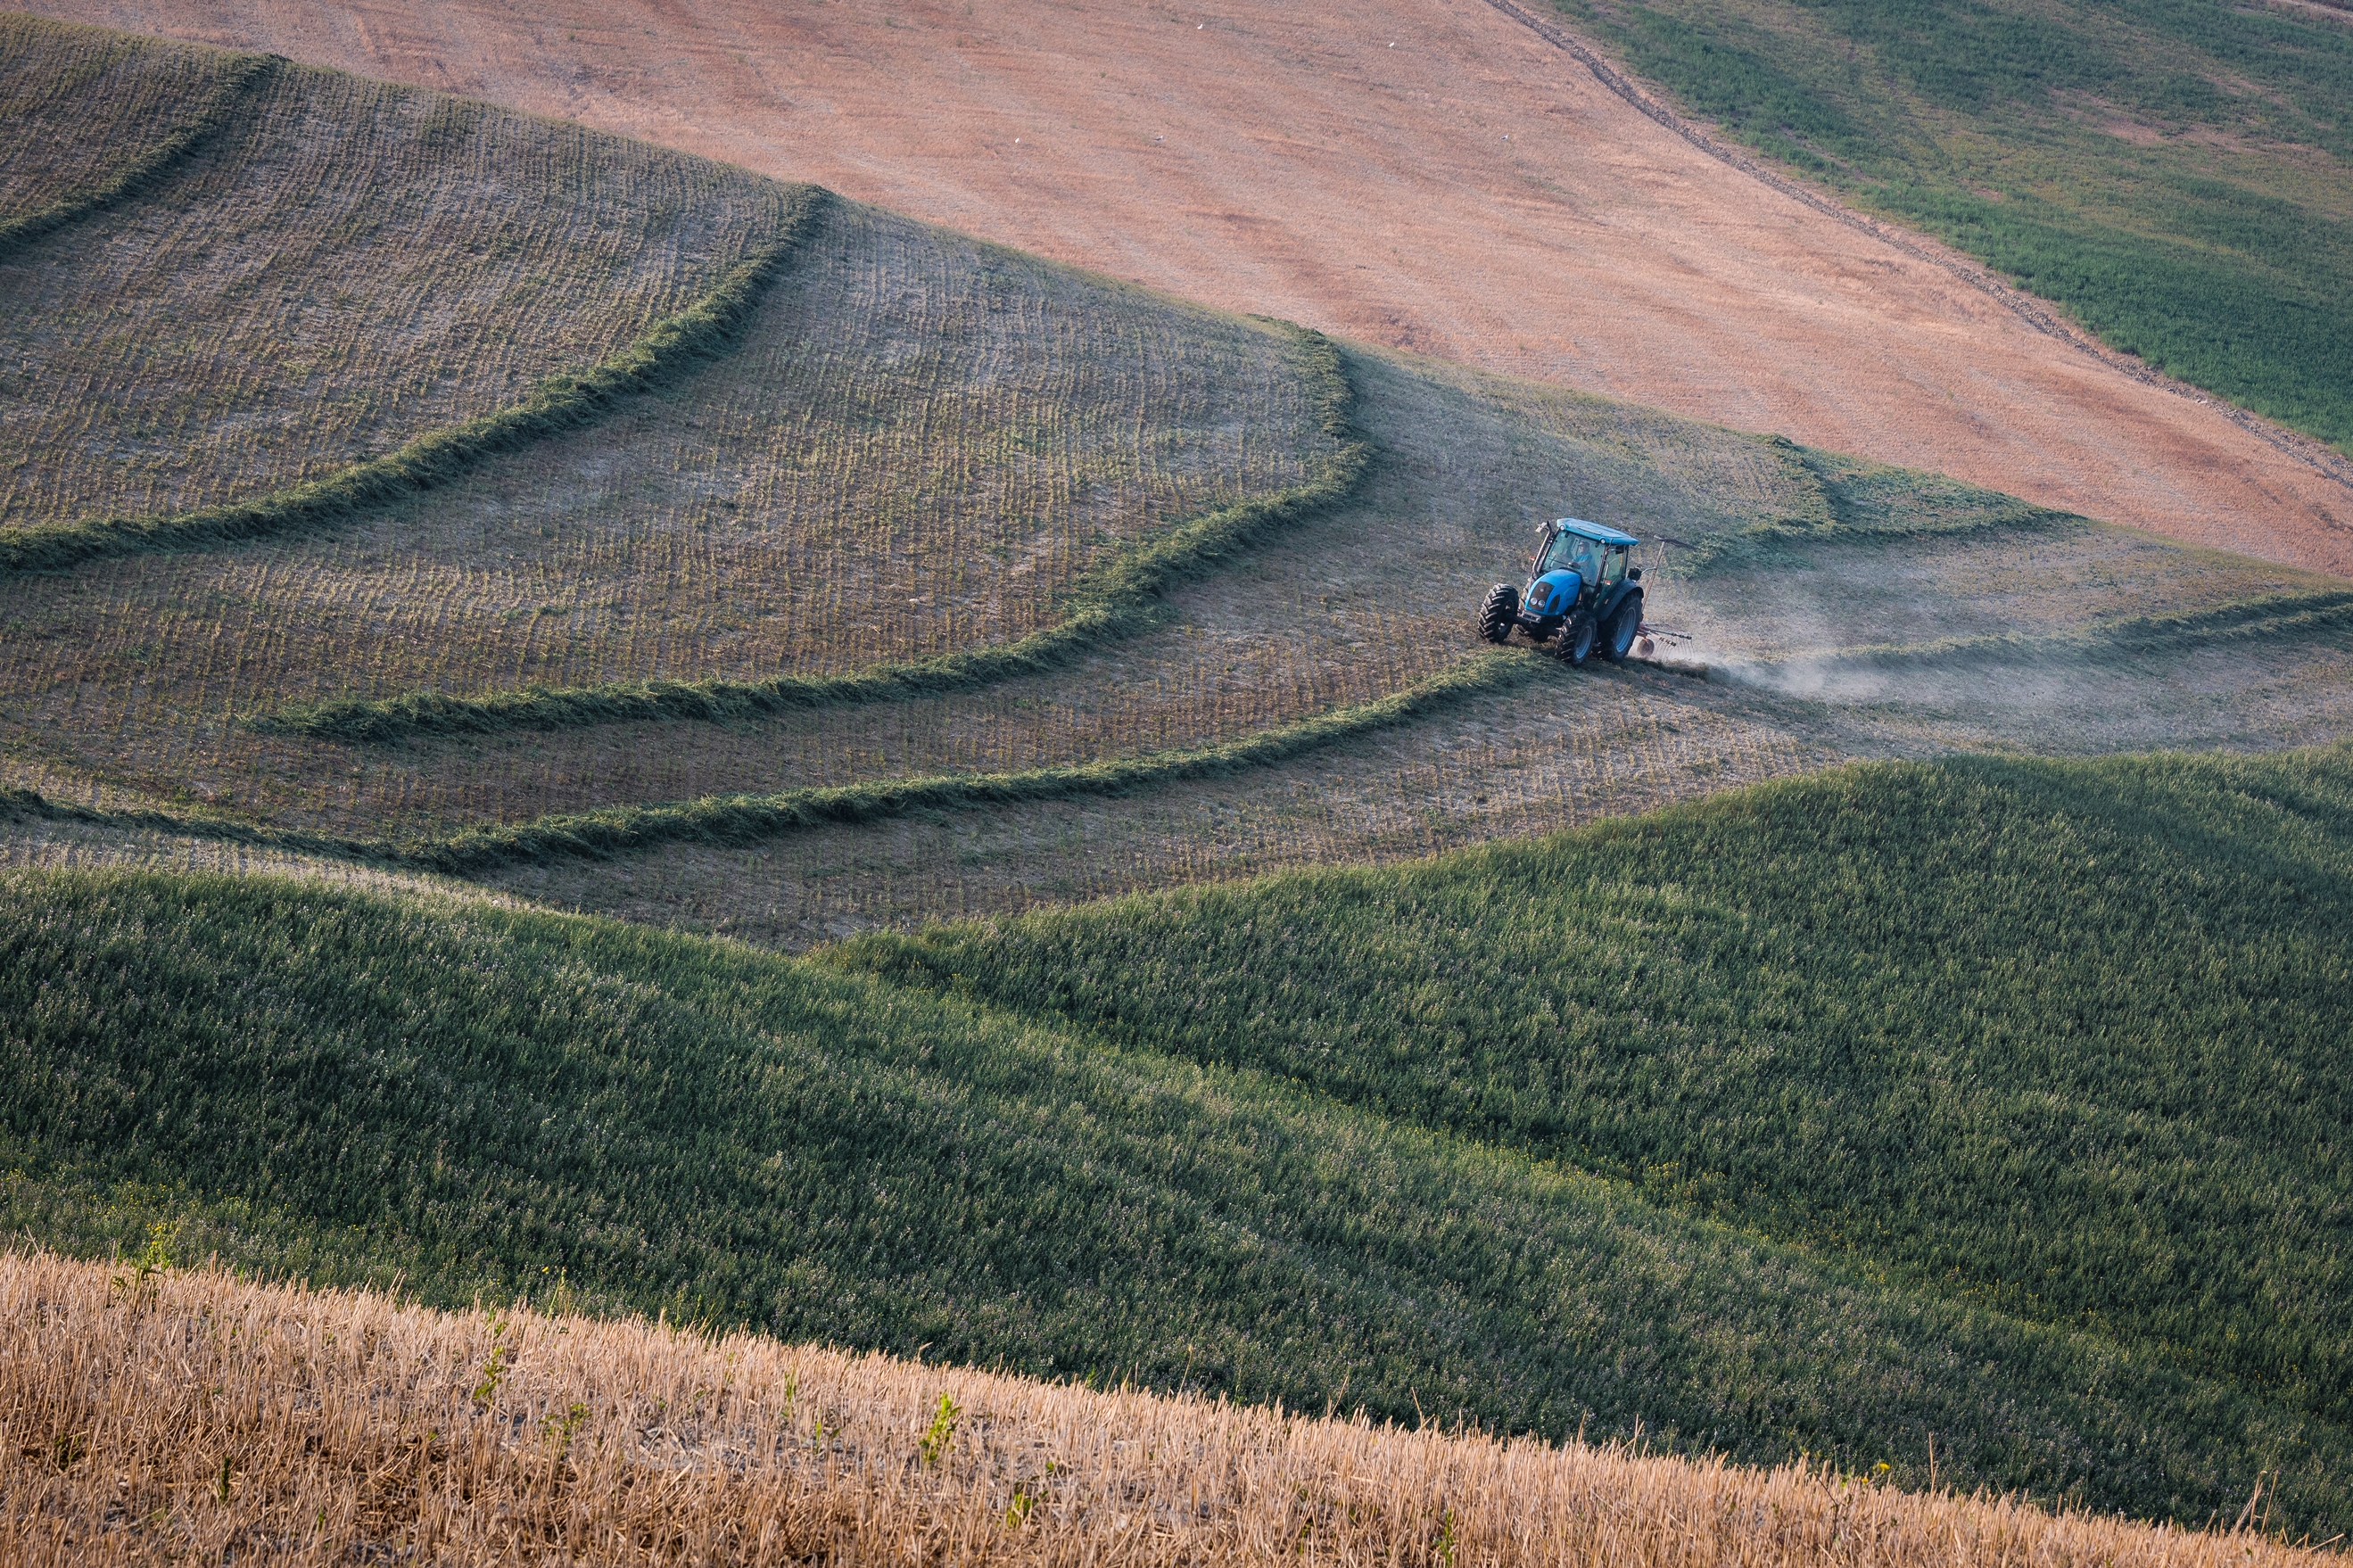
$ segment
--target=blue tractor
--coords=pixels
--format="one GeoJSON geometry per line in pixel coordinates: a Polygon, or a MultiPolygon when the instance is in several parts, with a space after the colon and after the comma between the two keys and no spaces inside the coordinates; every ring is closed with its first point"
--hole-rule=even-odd
{"type": "Polygon", "coordinates": [[[1581,665],[1597,650],[1610,662],[1623,661],[1644,633],[1641,570],[1630,564],[1630,555],[1640,541],[1619,530],[1577,519],[1561,519],[1546,525],[1540,535],[1525,590],[1515,592],[1509,584],[1497,584],[1489,591],[1479,614],[1479,632],[1488,642],[1506,643],[1515,627],[1525,631],[1532,641],[1549,645],[1567,664],[1581,665]]]}

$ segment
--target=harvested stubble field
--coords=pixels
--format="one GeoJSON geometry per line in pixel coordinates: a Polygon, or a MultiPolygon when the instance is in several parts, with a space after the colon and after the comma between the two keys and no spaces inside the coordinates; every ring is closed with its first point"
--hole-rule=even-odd
{"type": "Polygon", "coordinates": [[[478,879],[542,902],[798,949],[874,928],[898,929],[1311,866],[1401,860],[1473,844],[1543,833],[1831,765],[1845,755],[1799,712],[1780,711],[1679,677],[1640,672],[1567,678],[1545,664],[1503,690],[1461,701],[1430,717],[1261,768],[1105,796],[1091,794],[977,810],[921,811],[874,822],[819,826],[753,843],[670,842],[655,853],[549,857],[483,868],[478,879]]]}
{"type": "Polygon", "coordinates": [[[491,871],[501,884],[565,904],[800,945],[871,923],[902,925],[1307,864],[1398,858],[1569,825],[1860,755],[1928,755],[1960,746],[2094,752],[2185,743],[2246,749],[2329,742],[2353,731],[2353,635],[2343,615],[2298,616],[2342,598],[2330,580],[2075,520],[2025,513],[2006,499],[1582,400],[1356,354],[1360,418],[1380,452],[1358,501],[1303,522],[1232,568],[1171,595],[1172,626],[1061,673],[1005,682],[980,692],[721,727],[625,725],[504,742],[420,745],[402,760],[487,802],[486,759],[526,752],[564,807],[726,793],[763,777],[828,785],[956,770],[1003,771],[1204,743],[1381,696],[1451,668],[1468,652],[1458,608],[1517,565],[1526,497],[1554,484],[1670,545],[1651,552],[1661,616],[1694,631],[1733,685],[1646,673],[1546,673],[1503,694],[1244,776],[1132,795],[819,830],[753,846],[689,845],[590,862],[568,858],[491,871]],[[2169,637],[2130,635],[2210,610],[2169,637]],[[1873,649],[1873,660],[1848,668],[1840,650],[1873,649]]]}
{"type": "Polygon", "coordinates": [[[205,49],[178,48],[100,32],[65,30],[16,14],[0,15],[0,58],[13,63],[0,77],[0,120],[16,130],[0,150],[0,253],[164,174],[200,137],[223,123],[268,62],[205,49]]]}
{"type": "Polygon", "coordinates": [[[1309,480],[1336,449],[1318,423],[1317,372],[1286,334],[1173,306],[845,204],[827,204],[718,358],[605,412],[596,428],[496,453],[429,495],[312,531],[203,552],[142,555],[0,583],[13,700],[0,715],[16,783],[93,805],[175,802],[353,840],[444,835],[576,813],[965,772],[992,774],[1225,746],[1449,679],[1467,652],[1459,617],[1484,581],[1514,573],[1530,523],[1557,510],[1599,512],[1663,542],[1650,555],[1657,604],[1745,685],[1700,687],[1658,675],[1539,679],[1240,773],[860,822],[679,840],[599,858],[504,854],[477,875],[558,903],[800,946],[839,933],[1344,859],[1391,859],[1575,823],[1862,755],[1932,753],[1959,745],[2092,752],[2184,741],[2246,747],[2330,741],[2346,732],[2347,638],[2317,578],[2031,510],[1989,493],[1566,394],[1362,351],[1343,357],[1342,417],[1373,442],[1374,460],[1352,495],[1286,520],[1071,663],[878,702],[826,701],[712,721],[573,720],[347,743],[256,723],[324,700],[422,689],[498,698],[533,682],[787,680],[1006,645],[1049,626],[1086,575],[1202,510],[1309,480]]]}
{"type": "MultiPolygon", "coordinates": [[[[0,740],[14,783],[75,799],[174,802],[348,839],[428,837],[569,814],[956,772],[991,773],[1219,747],[1451,679],[1468,652],[1460,616],[1487,580],[1514,574],[1535,519],[1571,509],[1612,517],[1651,537],[1654,602],[1776,699],[1696,695],[1634,679],[1622,715],[1591,711],[1590,688],[1551,680],[1467,722],[1440,717],[1265,779],[1248,832],[1185,834],[1178,800],[1253,794],[1248,784],[1189,784],[1166,805],[1141,800],[1081,882],[1044,865],[1008,886],[986,852],[935,878],[940,909],[992,910],[1049,888],[1105,889],[1356,852],[1392,857],[1662,800],[1856,753],[2034,741],[2047,704],[1984,647],[1947,658],[1953,640],[2312,595],[2319,580],[2042,513],[1995,494],[1567,394],[1358,350],[1326,363],[1315,339],[1187,309],[839,202],[818,201],[640,149],[614,154],[575,132],[308,72],[286,72],[304,115],[254,122],[354,193],[393,181],[471,213],[510,194],[476,189],[477,161],[523,145],[525,170],[587,159],[596,190],[719,191],[634,261],[651,277],[685,279],[707,235],[765,210],[797,238],[731,331],[654,387],[606,400],[589,429],[547,432],[478,457],[431,490],[262,539],[0,577],[0,740]],[[1124,598],[1055,658],[997,669],[973,658],[1053,637],[1094,582],[1225,513],[1309,495],[1124,598]],[[488,708],[482,732],[304,733],[298,726],[353,699],[488,708]],[[1598,748],[1689,708],[1715,717],[1677,730],[1672,763],[1612,755],[1607,786],[1571,783],[1557,738],[1598,748]],[[711,720],[628,718],[647,680],[718,695],[807,689],[711,720]],[[1906,678],[1824,679],[1821,626],[1886,665],[1890,644],[1912,648],[1906,678]],[[420,174],[411,132],[425,122],[469,126],[459,156],[420,174]],[[1362,774],[1306,832],[1284,800],[1362,774]],[[586,702],[533,718],[539,686],[585,689],[586,702]],[[856,703],[820,684],[905,671],[856,703]]],[[[2274,618],[2284,658],[2260,669],[2185,668],[2192,645],[2134,647],[2110,703],[2083,700],[2078,750],[2147,742],[2147,700],[2206,686],[2191,714],[2234,712],[2233,743],[2325,740],[2337,734],[2335,628],[2274,618]]],[[[804,896],[767,846],[737,878],[722,850],[678,864],[518,871],[546,890],[638,884],[627,908],[650,913],[649,885],[673,886],[679,919],[726,925],[705,883],[740,879],[744,927],[774,934],[902,902],[900,872],[804,896]]],[[[406,273],[349,275],[370,322],[417,310],[406,273]]],[[[271,220],[252,167],[236,188],[251,234],[309,232],[312,197],[271,220]]],[[[95,221],[35,247],[40,279],[73,274],[81,244],[112,244],[95,221]]],[[[104,222],[160,222],[187,194],[133,201],[104,222]]],[[[251,413],[187,365],[189,402],[251,413]]],[[[31,360],[38,384],[74,384],[71,353],[31,360]]],[[[555,241],[527,230],[501,241],[520,257],[555,241]]],[[[84,47],[90,35],[53,28],[28,43],[84,47]]],[[[897,828],[872,853],[923,853],[897,828]]]]}
{"type": "MultiPolygon", "coordinates": [[[[1352,353],[1345,359],[1356,417],[1380,454],[1349,500],[1287,523],[1250,552],[1167,595],[1165,615],[1065,668],[889,703],[823,704],[724,722],[584,722],[411,740],[399,745],[307,746],[299,755],[338,763],[330,777],[299,767],[287,816],[347,831],[430,830],[596,807],[944,772],[1052,766],[1219,742],[1387,696],[1451,668],[1471,653],[1460,613],[1491,574],[1517,569],[1543,496],[1564,493],[1683,538],[1702,539],[1778,516],[1805,498],[1776,452],[1749,437],[1584,398],[1472,379],[1451,385],[1441,371],[1352,353]]],[[[246,752],[294,742],[227,728],[206,732],[208,778],[246,752]]],[[[58,689],[86,691],[86,659],[58,666],[58,689]]],[[[188,564],[155,563],[154,603],[188,564]]],[[[111,732],[90,754],[121,758],[132,737],[111,732]]],[[[342,665],[319,662],[314,679],[337,679],[342,665]]],[[[679,596],[689,609],[704,596],[699,584],[679,596]]],[[[126,626],[145,617],[106,612],[126,626]]]]}
{"type": "Polygon", "coordinates": [[[1594,1560],[1641,1568],[1835,1563],[1851,1567],[2281,1568],[2327,1562],[2249,1529],[2193,1532],[2042,1510],[2007,1499],[1908,1492],[1811,1464],[1760,1470],[1645,1456],[1621,1446],[1548,1445],[1057,1384],[543,1310],[433,1312],[380,1296],[246,1284],[215,1271],[141,1273],[14,1251],[0,1259],[0,1439],[21,1459],[0,1546],[22,1568],[231,1558],[327,1563],[381,1553],[447,1563],[878,1563],[1514,1565],[1594,1560]]]}
{"type": "MultiPolygon", "coordinates": [[[[286,68],[234,107],[229,124],[145,190],[0,257],[10,309],[0,319],[0,543],[11,530],[175,514],[280,490],[518,402],[543,379],[604,361],[703,294],[785,224],[790,195],[775,183],[582,131],[331,73],[286,68]]],[[[93,47],[87,30],[26,23],[0,41],[0,79],[45,81],[93,47]]],[[[135,74],[90,82],[123,137],[169,135],[178,109],[135,74]]],[[[40,142],[84,113],[80,94],[30,102],[22,129],[40,142]]]]}
{"type": "Polygon", "coordinates": [[[2083,348],[2046,305],[2017,310],[1957,274],[1973,264],[1757,175],[1630,102],[1555,38],[1576,32],[1763,142],[1794,128],[1825,177],[2010,267],[2133,348],[2221,387],[2333,437],[2345,412],[2347,45],[2342,22],[2316,6],[2188,0],[1943,0],[1926,16],[1915,0],[1196,0],[1183,11],[1083,0],[1040,8],[943,0],[835,0],[818,7],[697,0],[26,0],[53,14],[287,55],[566,117],[792,179],[1210,303],[1794,437],[2187,540],[2353,572],[2353,492],[2200,398],[2181,396],[2083,348]],[[1825,115],[1861,105],[1838,142],[1814,135],[1825,115]],[[2125,90],[2114,106],[2082,78],[2105,72],[2125,90]]]}

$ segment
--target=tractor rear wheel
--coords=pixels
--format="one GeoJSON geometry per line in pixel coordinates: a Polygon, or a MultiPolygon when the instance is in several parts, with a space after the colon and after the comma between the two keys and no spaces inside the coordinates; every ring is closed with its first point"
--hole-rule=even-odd
{"type": "Polygon", "coordinates": [[[1597,630],[1594,619],[1588,613],[1578,612],[1562,630],[1556,651],[1561,659],[1572,666],[1582,666],[1587,662],[1596,645],[1597,630]]]}
{"type": "Polygon", "coordinates": [[[1497,584],[1490,591],[1482,605],[1478,625],[1481,637],[1491,643],[1501,644],[1508,640],[1518,616],[1519,601],[1516,591],[1506,584],[1497,584]]]}
{"type": "Polygon", "coordinates": [[[1628,656],[1641,631],[1643,606],[1641,594],[1638,591],[1627,595],[1609,622],[1601,642],[1601,651],[1605,658],[1613,663],[1622,662],[1628,656]]]}

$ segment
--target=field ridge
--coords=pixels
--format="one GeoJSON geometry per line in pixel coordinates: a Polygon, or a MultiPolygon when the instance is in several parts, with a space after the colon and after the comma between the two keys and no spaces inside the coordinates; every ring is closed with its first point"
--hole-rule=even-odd
{"type": "Polygon", "coordinates": [[[418,733],[480,732],[654,720],[718,721],[818,706],[886,701],[964,690],[1056,668],[1082,653],[1126,637],[1151,622],[1155,602],[1176,584],[1257,544],[1277,529],[1343,504],[1356,493],[1371,465],[1374,445],[1355,423],[1355,388],[1338,349],[1320,332],[1285,322],[1271,323],[1293,334],[1323,430],[1339,447],[1307,483],[1217,510],[1122,553],[1074,584],[1068,614],[1056,624],[1002,646],[919,659],[880,663],[841,675],[780,677],[765,680],[647,681],[571,688],[539,687],[466,698],[426,690],[375,700],[348,699],[297,707],[256,718],[254,726],[265,731],[353,742],[377,742],[418,733]]]}
{"type": "Polygon", "coordinates": [[[363,510],[446,484],[492,455],[592,422],[619,400],[653,388],[725,350],[753,308],[820,226],[831,195],[819,186],[795,186],[778,235],[734,266],[711,292],[688,309],[657,322],[617,354],[583,372],[550,376],[522,402],[462,423],[426,433],[385,455],[345,467],[334,474],[263,497],[160,516],[103,518],[0,530],[0,574],[55,570],[101,558],[244,541],[341,520],[363,510]]]}

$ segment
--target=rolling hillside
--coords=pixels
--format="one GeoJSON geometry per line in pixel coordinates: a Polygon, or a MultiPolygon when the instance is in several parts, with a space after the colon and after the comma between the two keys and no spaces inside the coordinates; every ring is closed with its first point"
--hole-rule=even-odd
{"type": "Polygon", "coordinates": [[[40,870],[10,873],[0,953],[7,1227],[79,1250],[138,1247],[150,1222],[180,1225],[179,1250],[333,1280],[390,1280],[445,1303],[563,1283],[572,1300],[964,1362],[1542,1433],[1633,1436],[1770,1462],[1801,1451],[1924,1482],[1932,1436],[1943,1478],[2199,1521],[2274,1472],[2279,1521],[2321,1539],[2344,1526],[2353,1432],[2342,1405],[2347,1209],[2335,1056],[2345,1035],[2348,826],[2343,752],[2252,762],[1877,766],[1397,873],[1335,873],[842,950],[826,963],[437,894],[340,891],[280,880],[40,870]]]}
{"type": "MultiPolygon", "coordinates": [[[[1228,309],[1272,313],[1328,331],[1957,478],[2046,506],[2343,574],[2353,569],[2353,466],[2087,353],[2049,309],[2007,298],[1958,254],[1793,195],[1696,146],[1615,93],[1584,60],[1528,24],[1685,79],[1543,0],[1395,0],[1372,12],[1332,0],[1217,0],[1179,14],[1088,0],[1040,12],[932,0],[777,8],[725,0],[561,0],[523,11],[489,1],[38,0],[53,15],[290,56],[593,124],[797,181],[1228,309]]],[[[2218,348],[2202,300],[2263,287],[2284,304],[2267,363],[2335,331],[2330,272],[2273,273],[2226,260],[2233,243],[2293,256],[2332,231],[2342,172],[2316,142],[2277,148],[2263,92],[2310,100],[2302,77],[2274,83],[2224,42],[2189,45],[2190,63],[2223,47],[2215,84],[2164,60],[2148,67],[2151,90],[2189,94],[2160,123],[2079,104],[2048,122],[2066,133],[2060,172],[2116,184],[2113,200],[2068,195],[2041,229],[2068,247],[2026,257],[2046,291],[2090,311],[2065,276],[2172,258],[2167,299],[2208,325],[2173,346],[2132,331],[2131,345],[2188,371],[2218,348]],[[2109,117],[2137,136],[2191,124],[2168,149],[2230,142],[2212,168],[2105,137],[2109,117]],[[2180,222],[2162,236],[2116,208],[2147,196],[2180,222]]],[[[1665,4],[1591,6],[1687,52],[1755,32],[1804,68],[1793,94],[1851,55],[1841,28],[1896,12],[1879,5],[1665,4]]],[[[2243,29],[2325,64],[2340,24],[2310,7],[2263,4],[2243,29]]],[[[2069,37],[2115,22],[2116,7],[2051,0],[1953,4],[1968,16],[2054,16],[2069,37]]],[[[2033,124],[1989,190],[2038,178],[2033,124]]],[[[2160,9],[2236,29],[2242,9],[2185,0],[2160,9]]],[[[1996,209],[1947,179],[1932,145],[1922,176],[1977,214],[1996,209]]],[[[2133,22],[2134,51],[2166,29],[2133,22]]],[[[2043,195],[2000,209],[2044,211],[2043,195]]]]}
{"type": "MultiPolygon", "coordinates": [[[[1187,308],[841,202],[614,142],[615,180],[712,190],[717,213],[768,215],[629,342],[494,403],[527,336],[459,334],[445,382],[459,423],[420,429],[406,380],[311,426],[277,388],[170,359],[196,339],[169,324],[191,309],[266,322],[200,259],[124,234],[207,234],[227,153],[269,127],[303,172],[301,200],[273,218],[260,185],[238,197],[256,233],[335,272],[350,321],[406,321],[422,267],[382,231],[322,226],[314,193],[414,178],[480,205],[464,163],[417,159],[402,128],[446,121],[550,161],[590,155],[580,133],[287,66],[268,87],[303,113],[231,121],[174,177],[28,245],[7,266],[37,300],[82,277],[90,247],[142,258],[109,353],[154,369],[140,395],[182,420],[381,433],[337,468],[307,457],[296,485],[184,510],[127,516],[67,500],[0,530],[0,772],[59,807],[142,812],[166,828],[491,878],[537,898],[800,945],[835,931],[1331,859],[1387,858],[1546,828],[1860,756],[1997,745],[2097,752],[2181,740],[2243,746],[2316,743],[2341,735],[2348,604],[2327,578],[2179,547],[1938,479],[1187,308]],[[1475,657],[1460,621],[1486,582],[1515,571],[1532,521],[1570,509],[1612,516],[1651,536],[1655,601],[1736,683],[1705,685],[1638,669],[1568,678],[1536,660],[1475,657]],[[338,113],[384,132],[315,140],[338,113]]],[[[99,430],[122,400],[37,312],[21,318],[26,418],[99,430]]],[[[669,254],[589,199],[568,254],[628,253],[649,276],[681,276],[712,219],[675,210],[669,254]]],[[[143,485],[204,497],[233,454],[203,442],[153,447],[143,485]]],[[[117,47],[104,36],[28,25],[18,75],[117,47]]],[[[76,447],[18,446],[24,494],[75,484],[76,447]]]]}
{"type": "Polygon", "coordinates": [[[2341,1098],[2353,592],[2305,568],[2200,548],[1960,480],[1187,304],[835,195],[430,92],[21,19],[0,30],[0,93],[52,148],[6,174],[30,225],[0,255],[7,299],[0,581],[0,1226],[80,1254],[137,1249],[158,1223],[184,1255],[464,1303],[516,1293],[965,1363],[1567,1437],[1580,1432],[2057,1498],[2192,1523],[2237,1513],[2261,1474],[2279,1527],[2325,1539],[2353,1515],[2341,1098]],[[1517,574],[1536,521],[1574,510],[1639,531],[1651,603],[1711,678],[1483,647],[1465,624],[1487,583],[1517,574]],[[2162,745],[2251,755],[2116,758],[2162,745]]]}

